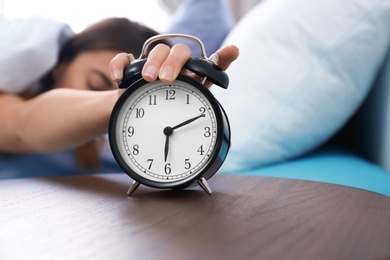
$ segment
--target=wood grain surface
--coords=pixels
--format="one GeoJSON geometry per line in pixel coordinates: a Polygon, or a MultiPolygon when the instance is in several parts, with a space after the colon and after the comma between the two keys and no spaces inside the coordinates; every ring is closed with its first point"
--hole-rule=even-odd
{"type": "Polygon", "coordinates": [[[196,259],[383,259],[390,259],[390,198],[376,193],[343,186],[306,181],[264,177],[225,175],[217,175],[208,181],[214,193],[208,196],[200,187],[179,191],[159,190],[141,186],[130,198],[126,194],[130,179],[124,174],[106,174],[62,177],[4,180],[0,182],[0,259],[196,259]]]}

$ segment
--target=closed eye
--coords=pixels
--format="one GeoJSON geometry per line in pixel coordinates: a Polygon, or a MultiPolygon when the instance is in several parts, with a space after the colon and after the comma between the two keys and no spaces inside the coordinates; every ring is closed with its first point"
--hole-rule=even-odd
{"type": "Polygon", "coordinates": [[[87,85],[90,90],[98,91],[111,90],[115,88],[116,87],[113,81],[107,77],[104,73],[98,70],[94,69],[91,70],[92,73],[88,80],[87,85]]]}

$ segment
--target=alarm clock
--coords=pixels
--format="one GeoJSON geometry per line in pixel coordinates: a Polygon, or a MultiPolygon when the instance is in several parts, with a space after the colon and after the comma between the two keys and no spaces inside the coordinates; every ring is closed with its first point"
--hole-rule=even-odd
{"type": "Polygon", "coordinates": [[[223,88],[227,88],[229,81],[227,74],[219,68],[216,62],[207,58],[203,43],[197,38],[189,35],[177,34],[156,35],[144,43],[140,58],[136,59],[130,54],[130,65],[125,68],[123,79],[118,84],[121,93],[113,109],[110,119],[108,135],[110,145],[114,158],[122,169],[133,181],[127,193],[129,196],[142,184],[150,187],[164,189],[183,189],[198,184],[209,194],[213,193],[206,181],[215,174],[224,161],[228,153],[231,133],[228,118],[222,106],[204,85],[207,80],[223,88]],[[153,42],[164,39],[178,37],[194,41],[199,45],[202,57],[192,57],[185,63],[185,68],[201,77],[200,81],[181,73],[172,83],[164,83],[158,79],[152,82],[145,81],[142,77],[141,72],[147,58],[147,50],[153,42]]]}

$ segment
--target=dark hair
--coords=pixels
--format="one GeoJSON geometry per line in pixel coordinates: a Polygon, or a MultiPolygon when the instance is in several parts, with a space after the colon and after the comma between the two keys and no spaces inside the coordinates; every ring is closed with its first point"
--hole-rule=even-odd
{"type": "MultiPolygon", "coordinates": [[[[80,53],[91,51],[108,50],[131,53],[137,58],[139,57],[144,43],[149,38],[158,34],[156,31],[138,23],[133,22],[126,18],[108,18],[90,26],[83,31],[77,34],[68,40],[62,48],[59,54],[58,64],[68,64],[74,60],[80,53]]],[[[52,87],[53,83],[51,72],[42,78],[41,82],[44,92],[52,87]]],[[[151,46],[151,48],[159,43],[170,44],[166,41],[158,41],[151,46]]]]}
{"type": "Polygon", "coordinates": [[[89,27],[69,40],[61,50],[59,58],[59,63],[70,62],[79,54],[86,51],[107,50],[111,50],[121,52],[133,53],[135,57],[139,57],[144,42],[151,37],[157,35],[157,32],[147,27],[124,18],[108,18],[89,27]]]}

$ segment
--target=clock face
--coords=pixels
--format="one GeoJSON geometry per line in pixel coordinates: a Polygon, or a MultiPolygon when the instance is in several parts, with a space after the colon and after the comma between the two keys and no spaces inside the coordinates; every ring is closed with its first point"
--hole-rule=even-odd
{"type": "Polygon", "coordinates": [[[116,158],[120,157],[121,167],[132,177],[144,179],[154,182],[164,183],[179,182],[195,176],[207,168],[210,163],[215,157],[215,152],[218,148],[218,116],[216,107],[206,96],[205,91],[197,88],[185,81],[179,79],[169,84],[157,80],[151,83],[145,83],[140,86],[132,86],[123,94],[114,111],[114,122],[111,123],[110,130],[115,129],[115,133],[109,133],[115,137],[114,148],[116,158]]]}

